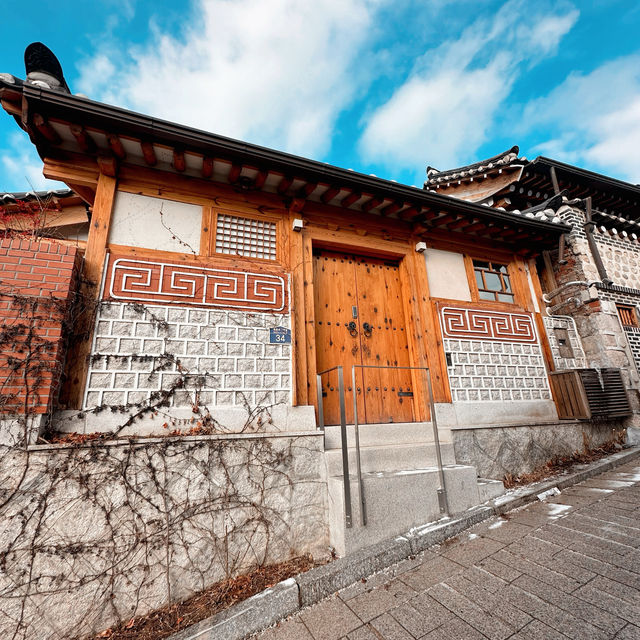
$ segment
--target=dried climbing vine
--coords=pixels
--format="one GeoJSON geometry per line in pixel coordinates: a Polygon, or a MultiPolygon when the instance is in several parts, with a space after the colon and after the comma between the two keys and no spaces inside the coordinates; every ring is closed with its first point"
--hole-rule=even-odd
{"type": "MultiPolygon", "coordinates": [[[[59,316],[68,336],[79,313],[91,313],[90,303],[80,297],[68,306],[57,299],[23,296],[19,292],[0,288],[0,300],[13,309],[15,319],[0,328],[0,346],[8,374],[0,392],[0,604],[0,637],[15,640],[84,637],[186,597],[247,570],[302,553],[309,533],[296,530],[296,521],[313,522],[313,509],[308,493],[315,481],[294,482],[293,468],[312,453],[301,438],[266,438],[261,432],[270,419],[270,407],[251,407],[242,436],[232,438],[198,399],[207,374],[190,372],[171,354],[154,355],[152,373],[167,367],[179,373],[171,386],[136,405],[100,406],[91,411],[122,414],[121,426],[110,434],[91,435],[44,432],[34,445],[32,434],[44,385],[61,377],[62,365],[51,363],[52,342],[35,330],[44,317],[59,316]],[[149,413],[161,418],[177,391],[191,393],[193,417],[180,424],[167,417],[167,438],[119,437],[122,431],[149,413]]],[[[315,519],[319,532],[325,524],[319,509],[315,519]]],[[[140,314],[152,313],[143,305],[138,305],[140,314]]],[[[95,354],[94,358],[115,357],[95,354]]]]}

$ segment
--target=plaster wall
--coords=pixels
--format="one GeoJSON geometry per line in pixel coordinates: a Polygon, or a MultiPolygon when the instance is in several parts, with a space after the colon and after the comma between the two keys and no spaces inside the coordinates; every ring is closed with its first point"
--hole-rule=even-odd
{"type": "Polygon", "coordinates": [[[464,261],[463,254],[429,248],[424,253],[429,285],[429,292],[431,297],[465,301],[472,301],[464,261]]]}

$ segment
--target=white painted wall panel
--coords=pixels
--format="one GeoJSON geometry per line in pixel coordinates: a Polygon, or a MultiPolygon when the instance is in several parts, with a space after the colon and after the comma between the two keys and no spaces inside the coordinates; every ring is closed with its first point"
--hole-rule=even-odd
{"type": "Polygon", "coordinates": [[[202,206],[187,204],[175,201],[119,191],[116,195],[109,236],[109,243],[161,250],[188,253],[199,253],[200,243],[202,216],[202,206]]]}
{"type": "Polygon", "coordinates": [[[425,256],[427,272],[431,297],[443,298],[464,301],[471,301],[471,294],[465,268],[463,254],[434,249],[426,249],[425,256]]]}

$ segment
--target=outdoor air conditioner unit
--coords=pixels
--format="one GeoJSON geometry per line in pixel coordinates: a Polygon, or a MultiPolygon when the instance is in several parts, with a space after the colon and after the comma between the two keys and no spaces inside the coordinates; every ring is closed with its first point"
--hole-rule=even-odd
{"type": "Polygon", "coordinates": [[[554,392],[559,419],[621,418],[631,415],[632,413],[620,369],[614,368],[592,369],[584,368],[569,370],[558,371],[550,373],[550,380],[554,392]]]}

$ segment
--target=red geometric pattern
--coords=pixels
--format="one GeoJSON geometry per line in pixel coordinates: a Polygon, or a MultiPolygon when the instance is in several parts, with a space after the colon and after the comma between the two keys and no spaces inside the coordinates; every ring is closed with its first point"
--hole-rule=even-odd
{"type": "Polygon", "coordinates": [[[443,307],[439,308],[443,334],[445,338],[461,339],[459,338],[526,343],[537,343],[537,336],[534,323],[531,314],[521,313],[512,313],[457,307],[443,307]]]}
{"type": "Polygon", "coordinates": [[[286,274],[259,273],[222,268],[218,265],[184,264],[166,263],[143,258],[130,258],[109,254],[102,297],[109,300],[126,300],[162,304],[175,304],[200,307],[231,308],[242,310],[272,312],[286,312],[288,281],[286,274]]]}

